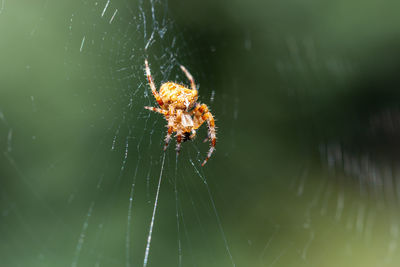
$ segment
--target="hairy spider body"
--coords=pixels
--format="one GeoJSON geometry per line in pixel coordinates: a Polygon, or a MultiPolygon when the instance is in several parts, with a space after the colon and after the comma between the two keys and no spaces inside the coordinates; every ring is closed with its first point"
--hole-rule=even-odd
{"type": "Polygon", "coordinates": [[[167,82],[161,85],[159,92],[156,89],[150,70],[147,59],[145,61],[146,73],[151,90],[160,108],[144,106],[146,109],[163,114],[168,123],[167,126],[168,129],[165,141],[164,151],[168,146],[172,133],[176,132],[177,145],[176,150],[179,155],[182,140],[184,142],[195,138],[197,129],[206,121],[208,125],[208,138],[204,141],[211,140],[211,145],[206,158],[202,164],[204,166],[215,149],[216,141],[216,131],[215,122],[213,116],[209,111],[207,105],[198,103],[198,92],[192,75],[188,72],[184,66],[180,66],[183,71],[191,83],[191,89],[179,84],[172,82],[167,82]]]}
{"type": "Polygon", "coordinates": [[[186,110],[192,109],[196,102],[198,98],[198,94],[197,90],[192,90],[187,88],[182,85],[171,82],[167,82],[162,84],[160,88],[159,94],[163,102],[166,109],[171,105],[173,105],[175,109],[179,109],[186,110]]]}

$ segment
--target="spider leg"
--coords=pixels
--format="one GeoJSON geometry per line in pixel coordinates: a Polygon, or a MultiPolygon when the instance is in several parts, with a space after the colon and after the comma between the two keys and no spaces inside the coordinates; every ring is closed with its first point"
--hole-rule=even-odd
{"type": "Polygon", "coordinates": [[[168,111],[166,111],[162,109],[153,107],[145,106],[144,108],[158,113],[162,114],[166,116],[168,115],[168,111]]]}
{"type": "Polygon", "coordinates": [[[208,127],[208,137],[206,140],[206,142],[209,138],[211,141],[211,145],[206,158],[202,164],[203,167],[207,162],[215,149],[216,143],[216,132],[215,121],[212,115],[209,111],[207,105],[203,104],[200,105],[197,105],[193,111],[194,112],[195,122],[195,129],[199,128],[204,122],[205,121],[207,121],[208,127]]]}
{"type": "Polygon", "coordinates": [[[168,118],[168,126],[167,124],[168,129],[167,134],[165,139],[164,152],[167,149],[169,142],[171,138],[171,136],[173,132],[173,127],[175,120],[174,112],[175,113],[174,107],[170,106],[168,113],[169,117],[168,118]]]}
{"type": "Polygon", "coordinates": [[[203,118],[207,120],[211,144],[209,151],[206,158],[202,164],[203,167],[207,162],[215,149],[216,143],[216,135],[215,122],[213,117],[211,113],[209,112],[208,112],[203,115],[203,118]]]}
{"type": "Polygon", "coordinates": [[[191,86],[192,90],[198,91],[197,90],[196,85],[192,75],[189,72],[184,66],[180,65],[182,71],[184,72],[191,84],[191,86]]]}
{"type": "MultiPolygon", "coordinates": [[[[176,151],[177,155],[179,155],[181,147],[182,138],[183,134],[182,128],[180,127],[181,126],[177,127],[177,132],[176,136],[177,138],[176,151]]],[[[181,124],[182,118],[182,110],[177,110],[176,120],[176,124],[179,125],[181,124]]]]}
{"type": "Polygon", "coordinates": [[[164,104],[156,89],[155,85],[152,78],[149,66],[147,59],[145,59],[145,65],[147,78],[152,91],[153,95],[160,106],[163,107],[164,104]]]}

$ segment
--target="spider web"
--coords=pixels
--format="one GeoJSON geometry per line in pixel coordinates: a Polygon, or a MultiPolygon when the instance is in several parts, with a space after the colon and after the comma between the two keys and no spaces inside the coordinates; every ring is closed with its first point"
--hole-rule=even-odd
{"type": "MultiPolygon", "coordinates": [[[[47,162],[37,167],[42,174],[33,178],[24,176],[27,167],[17,163],[13,156],[9,155],[12,150],[13,129],[8,125],[5,114],[0,114],[6,141],[3,150],[10,166],[14,167],[22,182],[27,180],[27,197],[33,199],[34,207],[41,209],[46,221],[34,220],[26,214],[21,217],[21,222],[27,222],[34,239],[27,244],[32,255],[19,260],[11,256],[5,261],[11,266],[22,264],[69,266],[184,266],[189,264],[202,265],[217,261],[221,264],[235,265],[219,213],[206,173],[202,170],[199,163],[205,158],[209,144],[195,143],[185,143],[181,155],[176,158],[173,141],[167,153],[162,151],[166,131],[164,118],[145,110],[144,106],[154,106],[155,102],[144,74],[144,59],[148,58],[156,85],[171,80],[188,83],[184,74],[180,71],[179,64],[187,66],[195,77],[201,81],[201,69],[196,69],[185,41],[170,17],[167,2],[153,1],[138,1],[134,2],[105,0],[101,1],[83,1],[63,6],[69,16],[61,20],[61,38],[63,53],[64,77],[60,81],[66,83],[55,94],[65,97],[77,105],[67,108],[79,122],[90,121],[90,125],[72,126],[76,132],[63,135],[64,140],[72,147],[82,146],[80,160],[85,161],[80,163],[74,160],[77,150],[73,151],[56,141],[52,145],[68,151],[57,153],[54,159],[45,157],[47,162]],[[70,180],[56,198],[43,192],[50,190],[51,186],[36,193],[41,177],[51,176],[60,183],[70,180]],[[42,224],[49,229],[41,231],[31,229],[42,224]],[[52,198],[65,204],[49,204],[52,198]],[[75,99],[86,99],[78,104],[75,99]],[[202,246],[206,243],[210,244],[206,249],[202,246]],[[78,136],[79,141],[71,141],[78,136]]],[[[52,18],[51,12],[57,9],[54,4],[46,1],[40,3],[41,16],[31,33],[33,40],[46,29],[44,21],[52,18]]],[[[35,99],[44,96],[39,92],[32,91],[31,110],[35,121],[39,121],[46,108],[35,99]]],[[[200,90],[202,101],[212,105],[216,92],[200,90]]],[[[14,199],[6,194],[2,194],[11,207],[14,199]]],[[[37,138],[43,140],[39,146],[43,146],[47,135],[40,133],[37,138]]],[[[199,140],[207,134],[204,129],[199,132],[199,140]]],[[[16,244],[25,243],[24,238],[16,244]]]]}
{"type": "MultiPolygon", "coordinates": [[[[204,173],[198,171],[201,154],[196,145],[192,147],[178,159],[173,156],[174,152],[165,154],[161,150],[165,133],[165,122],[163,118],[150,113],[143,109],[144,105],[154,106],[154,100],[143,73],[143,63],[145,56],[149,60],[155,81],[158,85],[169,80],[186,80],[184,75],[179,70],[179,64],[189,60],[192,53],[188,51],[184,40],[170,18],[167,4],[155,1],[145,1],[131,4],[108,1],[102,6],[96,2],[88,3],[89,14],[80,14],[79,10],[71,15],[70,25],[71,43],[77,35],[75,27],[82,31],[79,52],[106,61],[104,65],[94,65],[94,79],[99,79],[100,83],[111,82],[111,85],[99,85],[98,90],[117,91],[115,97],[109,98],[111,103],[107,103],[111,112],[117,112],[108,129],[112,138],[104,138],[114,153],[122,157],[120,166],[114,175],[114,190],[118,191],[123,187],[129,188],[129,194],[124,193],[129,205],[122,214],[126,217],[124,221],[125,266],[135,266],[141,263],[145,266],[151,263],[156,266],[165,261],[164,256],[170,255],[169,264],[181,266],[186,262],[193,262],[193,258],[189,257],[198,241],[193,237],[187,226],[195,217],[184,219],[190,214],[187,210],[194,209],[197,218],[203,218],[202,209],[214,215],[214,227],[204,231],[212,231],[205,236],[213,237],[219,231],[220,239],[213,249],[226,250],[220,253],[223,261],[234,263],[212,194],[204,173]],[[183,179],[197,179],[196,186],[208,194],[203,207],[199,211],[197,200],[186,206],[181,203],[188,200],[184,189],[191,196],[193,187],[182,184],[183,179]],[[157,245],[157,233],[176,234],[176,242],[167,246],[172,249],[168,252],[164,245],[157,245]],[[166,214],[175,214],[175,227],[171,229],[171,223],[166,214]],[[170,181],[170,187],[164,189],[166,181],[170,181]],[[93,16],[98,18],[86,20],[93,16]],[[139,249],[145,244],[144,250],[139,249]],[[87,27],[79,25],[91,25],[87,27]],[[183,175],[185,168],[187,173],[183,175]]],[[[72,266],[76,266],[84,260],[83,246],[88,244],[87,237],[88,225],[92,223],[92,215],[99,200],[94,199],[89,206],[75,250],[72,266]]],[[[76,51],[76,45],[69,44],[65,47],[67,54],[71,48],[76,51]]],[[[99,222],[102,226],[99,235],[107,231],[103,229],[105,223],[99,222]]],[[[114,195],[106,207],[114,205],[114,195]]],[[[103,183],[103,174],[99,174],[100,178],[97,184],[103,183]]],[[[203,220],[195,222],[202,228],[203,220]]]]}

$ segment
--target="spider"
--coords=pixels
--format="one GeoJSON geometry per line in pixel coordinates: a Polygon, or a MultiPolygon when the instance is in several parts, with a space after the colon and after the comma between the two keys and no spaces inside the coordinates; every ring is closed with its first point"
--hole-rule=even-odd
{"type": "Polygon", "coordinates": [[[206,158],[202,164],[203,167],[207,162],[215,149],[216,143],[216,131],[215,122],[213,116],[208,109],[207,105],[197,102],[198,97],[198,93],[195,82],[192,76],[184,66],[180,66],[181,69],[187,77],[191,84],[191,90],[183,85],[172,82],[167,82],[161,85],[159,92],[157,92],[150,70],[147,59],[145,59],[145,65],[147,78],[153,94],[160,108],[145,106],[144,108],[158,113],[163,114],[168,123],[167,126],[167,134],[165,140],[164,151],[167,149],[172,133],[176,131],[176,138],[177,142],[176,149],[178,155],[181,148],[181,142],[189,141],[195,138],[197,129],[206,121],[208,125],[208,137],[203,141],[211,140],[211,145],[206,158]]]}

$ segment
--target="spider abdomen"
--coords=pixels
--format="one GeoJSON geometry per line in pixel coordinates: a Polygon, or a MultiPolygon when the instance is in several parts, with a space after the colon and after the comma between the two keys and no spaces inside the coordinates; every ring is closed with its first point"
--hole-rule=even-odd
{"type": "Polygon", "coordinates": [[[197,91],[189,89],[179,84],[171,82],[166,83],[162,84],[159,94],[165,106],[173,105],[174,109],[182,109],[187,110],[193,107],[196,101],[197,101],[198,95],[197,91]]]}

